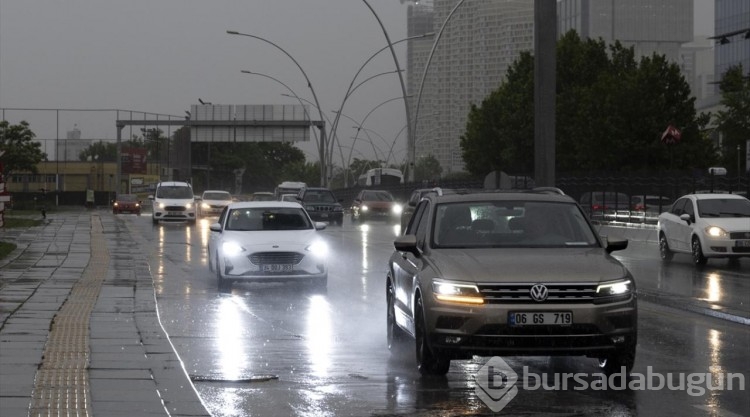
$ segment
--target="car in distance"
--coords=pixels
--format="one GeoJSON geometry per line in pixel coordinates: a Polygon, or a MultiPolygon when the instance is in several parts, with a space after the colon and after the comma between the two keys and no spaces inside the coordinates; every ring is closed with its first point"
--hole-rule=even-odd
{"type": "Polygon", "coordinates": [[[417,189],[412,192],[407,203],[403,206],[402,210],[400,224],[401,222],[401,230],[404,231],[405,230],[417,204],[420,200],[425,194],[434,190],[434,188],[425,188],[421,189],[417,189]]]}
{"type": "Polygon", "coordinates": [[[188,182],[170,181],[158,183],[154,195],[149,196],[152,202],[152,222],[155,224],[162,220],[167,221],[186,221],[194,224],[196,221],[196,205],[192,187],[188,182]]]}
{"type": "Polygon", "coordinates": [[[140,216],[142,203],[138,196],[134,194],[118,194],[113,203],[113,214],[117,215],[123,213],[132,213],[136,214],[140,216]]]}
{"type": "Polygon", "coordinates": [[[341,226],[343,222],[343,207],[340,202],[336,198],[331,190],[327,188],[317,187],[305,187],[300,190],[296,198],[303,206],[314,221],[324,221],[341,226]]]}
{"type": "Polygon", "coordinates": [[[628,195],[620,192],[606,191],[595,191],[591,192],[586,192],[581,195],[580,204],[584,211],[591,219],[600,220],[615,220],[620,217],[625,217],[629,216],[630,206],[630,199],[628,195]]]}
{"type": "Polygon", "coordinates": [[[291,202],[298,202],[297,198],[297,194],[282,194],[280,198],[280,201],[291,202]]]}
{"type": "Polygon", "coordinates": [[[274,193],[270,192],[256,192],[251,195],[251,199],[248,201],[272,201],[276,200],[274,193]]]}
{"type": "Polygon", "coordinates": [[[200,197],[199,208],[199,214],[201,217],[206,216],[217,216],[220,214],[224,207],[233,202],[233,198],[230,193],[222,190],[205,190],[200,197]]]}
{"type": "Polygon", "coordinates": [[[750,257],[750,200],[742,196],[734,194],[688,194],[677,199],[669,210],[659,215],[658,230],[660,256],[665,261],[671,260],[675,252],[691,254],[695,266],[706,265],[708,258],[722,258],[737,259],[741,257],[750,257]]]}
{"type": "Polygon", "coordinates": [[[353,201],[351,209],[352,221],[362,221],[379,219],[399,222],[403,207],[395,199],[391,193],[385,190],[364,189],[359,192],[353,201]]]}
{"type": "Polygon", "coordinates": [[[327,284],[328,270],[327,254],[329,246],[318,231],[327,227],[325,223],[312,221],[307,213],[299,203],[271,201],[267,202],[243,202],[229,204],[221,213],[217,222],[210,225],[210,233],[208,243],[209,269],[216,274],[219,290],[230,289],[233,281],[256,282],[293,281],[309,281],[319,288],[325,288],[327,284]]]}
{"type": "Polygon", "coordinates": [[[600,237],[575,201],[558,190],[544,190],[480,192],[457,190],[450,194],[428,193],[420,201],[405,233],[395,238],[395,250],[388,262],[386,281],[387,343],[392,352],[401,352],[406,344],[415,343],[417,368],[423,374],[446,374],[452,361],[477,356],[540,355],[579,355],[597,358],[602,369],[609,374],[620,371],[622,366],[630,373],[636,356],[637,333],[637,306],[635,282],[630,272],[609,253],[627,248],[627,240],[600,237]]]}

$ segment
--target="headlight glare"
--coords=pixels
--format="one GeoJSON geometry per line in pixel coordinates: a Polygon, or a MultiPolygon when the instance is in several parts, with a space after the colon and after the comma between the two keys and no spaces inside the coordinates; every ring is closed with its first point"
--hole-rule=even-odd
{"type": "Polygon", "coordinates": [[[619,281],[602,284],[598,285],[596,293],[600,296],[610,296],[621,295],[626,294],[631,292],[632,288],[632,282],[629,280],[625,280],[623,281],[619,281]]]}
{"type": "Polygon", "coordinates": [[[315,256],[320,257],[325,257],[328,252],[328,247],[326,243],[322,241],[317,241],[304,248],[311,253],[315,256]]]}
{"type": "Polygon", "coordinates": [[[210,205],[207,203],[202,203],[201,206],[202,209],[210,209],[210,205]]]}
{"type": "Polygon", "coordinates": [[[160,209],[164,209],[166,207],[164,203],[159,203],[158,206],[160,209]]]}
{"type": "Polygon", "coordinates": [[[705,232],[708,236],[716,238],[726,238],[729,236],[728,235],[727,231],[719,227],[715,226],[709,226],[705,228],[705,232]]]}
{"type": "Polygon", "coordinates": [[[192,207],[192,203],[186,203],[186,206],[185,204],[186,209],[191,209],[192,207]]]}
{"type": "Polygon", "coordinates": [[[475,284],[454,282],[439,280],[434,280],[432,283],[432,289],[437,299],[441,301],[474,304],[483,304],[484,301],[476,285],[475,284]]]}
{"type": "Polygon", "coordinates": [[[363,211],[364,212],[369,210],[368,206],[366,205],[362,205],[361,207],[361,211],[363,211]]]}
{"type": "Polygon", "coordinates": [[[403,207],[399,204],[394,204],[392,208],[392,212],[395,214],[401,214],[403,209],[403,207]]]}
{"type": "Polygon", "coordinates": [[[227,256],[235,256],[245,251],[245,250],[241,245],[236,242],[233,242],[223,242],[222,247],[223,254],[227,256]]]}

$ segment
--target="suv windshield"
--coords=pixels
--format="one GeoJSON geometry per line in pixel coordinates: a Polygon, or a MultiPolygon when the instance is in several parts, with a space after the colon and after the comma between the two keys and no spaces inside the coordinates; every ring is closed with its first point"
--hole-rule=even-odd
{"type": "Polygon", "coordinates": [[[449,203],[439,204],[436,208],[432,241],[435,248],[527,247],[597,247],[598,243],[593,231],[586,221],[582,212],[573,204],[546,202],[509,201],[478,201],[474,202],[449,203]]]}
{"type": "Polygon", "coordinates": [[[175,199],[192,199],[193,197],[192,189],[190,187],[182,186],[158,186],[156,197],[158,198],[175,199]]]}
{"type": "Polygon", "coordinates": [[[386,191],[367,191],[362,194],[362,200],[371,201],[392,201],[394,200],[392,195],[386,191]]]}
{"type": "Polygon", "coordinates": [[[336,203],[336,200],[334,196],[331,191],[325,190],[312,190],[305,192],[303,202],[319,203],[336,203]]]}

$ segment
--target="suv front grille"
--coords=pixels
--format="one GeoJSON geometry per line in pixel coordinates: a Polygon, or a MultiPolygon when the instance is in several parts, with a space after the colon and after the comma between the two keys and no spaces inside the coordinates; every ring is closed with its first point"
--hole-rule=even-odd
{"type": "Polygon", "coordinates": [[[248,257],[251,262],[256,265],[271,264],[296,264],[300,263],[304,255],[296,252],[259,252],[249,255],[248,257]]]}
{"type": "Polygon", "coordinates": [[[166,206],[164,210],[169,211],[184,211],[186,210],[185,206],[166,206]]]}
{"type": "Polygon", "coordinates": [[[333,211],[334,207],[334,206],[327,205],[329,206],[321,205],[313,205],[309,206],[311,210],[316,211],[333,211]]]}
{"type": "MultiPolygon", "coordinates": [[[[533,304],[538,302],[531,298],[530,289],[537,283],[478,283],[479,291],[487,302],[491,304],[497,304],[528,303],[533,304]]],[[[596,295],[597,284],[583,283],[544,283],[548,290],[548,296],[546,300],[540,303],[593,303],[596,295]]]]}

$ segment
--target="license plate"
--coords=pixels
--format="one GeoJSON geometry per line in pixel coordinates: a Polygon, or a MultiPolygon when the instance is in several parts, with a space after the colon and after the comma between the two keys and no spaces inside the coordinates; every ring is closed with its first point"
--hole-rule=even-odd
{"type": "Polygon", "coordinates": [[[171,216],[179,216],[183,214],[180,212],[173,212],[171,211],[166,213],[168,214],[166,215],[171,216]]]}
{"type": "Polygon", "coordinates": [[[735,246],[740,247],[750,247],[750,240],[738,240],[737,242],[736,240],[735,246]]]}
{"type": "Polygon", "coordinates": [[[289,272],[293,271],[293,265],[289,264],[264,264],[266,265],[262,265],[262,271],[265,272],[289,272]]]}
{"type": "Polygon", "coordinates": [[[509,314],[508,321],[511,326],[522,326],[545,325],[573,325],[573,317],[571,312],[510,312],[509,314]]]}
{"type": "Polygon", "coordinates": [[[326,213],[322,213],[320,214],[321,218],[328,218],[328,214],[326,213]]]}

